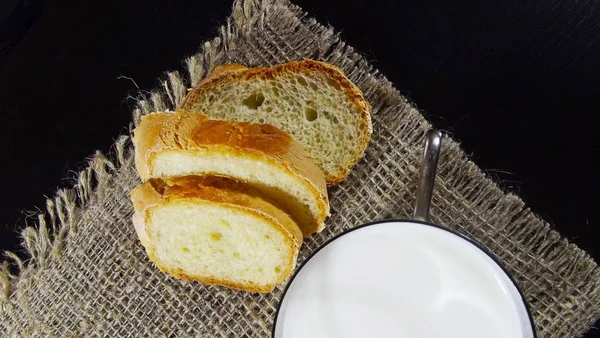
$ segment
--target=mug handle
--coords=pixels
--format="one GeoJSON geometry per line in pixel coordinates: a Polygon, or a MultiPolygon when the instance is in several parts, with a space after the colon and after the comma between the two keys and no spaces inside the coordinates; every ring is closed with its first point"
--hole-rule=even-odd
{"type": "Polygon", "coordinates": [[[435,180],[437,166],[442,140],[442,135],[440,131],[436,130],[429,130],[426,135],[425,143],[420,172],[415,206],[413,215],[413,219],[428,222],[429,220],[429,212],[435,180]]]}

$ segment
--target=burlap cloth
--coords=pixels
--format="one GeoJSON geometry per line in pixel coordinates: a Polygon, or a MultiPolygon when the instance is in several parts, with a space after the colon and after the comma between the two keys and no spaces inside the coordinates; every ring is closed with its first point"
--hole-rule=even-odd
{"type": "MultiPolygon", "coordinates": [[[[148,260],[130,222],[132,209],[128,191],[139,182],[133,164],[132,147],[127,136],[122,136],[115,144],[110,159],[98,154],[80,174],[73,189],[61,190],[47,202],[47,211],[39,216],[38,225],[24,229],[24,241],[32,259],[24,263],[12,253],[6,253],[21,268],[18,275],[11,274],[6,261],[0,277],[1,293],[0,334],[11,337],[45,336],[68,337],[92,336],[175,337],[266,337],[270,335],[274,314],[282,289],[269,294],[253,294],[177,280],[158,271],[148,260]]],[[[334,31],[305,16],[301,9],[285,1],[250,0],[236,2],[231,16],[217,38],[204,44],[200,52],[187,61],[187,73],[184,78],[177,72],[166,74],[162,87],[140,102],[134,114],[134,124],[141,114],[159,110],[175,109],[190,86],[196,85],[215,65],[234,62],[250,66],[265,66],[305,58],[322,60],[341,67],[362,90],[373,107],[373,137],[364,158],[341,185],[330,190],[332,213],[325,231],[306,240],[301,253],[300,262],[327,239],[351,227],[376,219],[409,217],[414,203],[417,173],[424,134],[431,127],[420,113],[366,60],[342,42],[334,31]]],[[[517,196],[505,193],[467,158],[456,142],[445,139],[432,207],[432,220],[476,239],[500,259],[516,279],[530,304],[540,337],[574,337],[583,335],[600,315],[600,271],[588,254],[568,242],[530,211],[517,196]]]]}

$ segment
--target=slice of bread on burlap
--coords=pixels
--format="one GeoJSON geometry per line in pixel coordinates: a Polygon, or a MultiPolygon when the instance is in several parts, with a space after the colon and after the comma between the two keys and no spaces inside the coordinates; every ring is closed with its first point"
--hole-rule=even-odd
{"type": "Polygon", "coordinates": [[[213,176],[186,176],[175,178],[150,180],[132,190],[131,195],[135,212],[133,218],[136,231],[151,260],[163,271],[178,278],[199,281],[254,292],[271,292],[276,285],[286,282],[295,266],[298,251],[302,241],[302,234],[295,222],[283,211],[268,202],[261,192],[233,179],[213,176]]]}
{"type": "Polygon", "coordinates": [[[232,177],[250,184],[267,196],[280,208],[288,212],[301,229],[304,235],[308,236],[323,229],[325,220],[329,212],[329,206],[326,185],[323,173],[306,151],[286,133],[271,125],[211,120],[200,114],[155,113],[143,116],[141,122],[134,132],[135,156],[136,166],[142,179],[190,175],[207,174],[232,177]]]}
{"type": "Polygon", "coordinates": [[[328,64],[311,60],[305,60],[278,65],[270,68],[246,68],[237,64],[216,67],[211,74],[190,91],[181,108],[187,111],[205,113],[212,119],[245,121],[271,124],[288,132],[314,157],[323,171],[328,185],[333,185],[342,181],[363,155],[372,133],[370,106],[363,97],[361,92],[343,73],[340,69],[328,64]]]}

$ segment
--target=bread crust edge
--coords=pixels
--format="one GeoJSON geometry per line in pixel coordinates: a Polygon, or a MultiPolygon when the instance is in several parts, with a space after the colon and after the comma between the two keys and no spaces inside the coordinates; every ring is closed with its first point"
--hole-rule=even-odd
{"type": "Polygon", "coordinates": [[[365,100],[361,91],[352,81],[348,79],[340,68],[327,63],[308,59],[304,59],[300,61],[294,61],[269,67],[264,67],[248,68],[238,64],[229,64],[215,67],[211,73],[195,87],[190,90],[181,105],[181,109],[188,112],[194,112],[194,105],[203,92],[210,90],[210,87],[226,82],[233,82],[241,79],[243,80],[260,75],[268,77],[275,77],[279,74],[305,70],[319,71],[328,75],[338,82],[343,90],[348,96],[350,100],[357,108],[359,112],[362,124],[363,137],[359,146],[351,161],[343,164],[338,172],[325,174],[327,186],[333,186],[342,182],[349,174],[353,166],[357,164],[364,155],[366,149],[369,143],[373,132],[370,112],[371,108],[370,104],[365,100]]]}
{"type": "Polygon", "coordinates": [[[139,239],[146,250],[149,258],[160,270],[180,279],[187,280],[193,280],[208,284],[220,285],[236,289],[261,293],[271,292],[275,286],[283,283],[289,279],[295,267],[298,253],[303,240],[301,231],[291,218],[284,212],[260,197],[260,192],[246,186],[241,183],[229,178],[206,176],[186,176],[177,178],[161,179],[153,179],[138,186],[132,190],[131,197],[134,207],[133,221],[139,239]],[[261,286],[252,284],[235,282],[210,276],[201,276],[188,274],[180,268],[169,267],[156,257],[151,237],[147,232],[146,227],[151,209],[168,203],[172,201],[200,201],[232,208],[259,218],[281,233],[290,249],[291,254],[286,265],[286,270],[275,283],[261,286]],[[176,185],[179,189],[167,189],[160,191],[160,184],[169,184],[176,185]],[[212,189],[219,189],[222,194],[211,194],[212,189]],[[198,189],[198,184],[205,184],[208,189],[198,189]],[[249,191],[256,195],[245,195],[249,191]],[[218,186],[224,184],[223,188],[218,186]]]}
{"type": "MultiPolygon", "coordinates": [[[[311,192],[319,210],[314,226],[307,228],[303,227],[303,236],[309,236],[324,229],[326,219],[330,211],[326,183],[321,169],[314,163],[314,159],[287,133],[271,125],[243,122],[221,121],[208,121],[207,115],[197,116],[190,116],[186,113],[181,111],[176,113],[155,113],[142,116],[142,121],[134,131],[135,163],[142,181],[148,181],[153,175],[153,161],[158,154],[169,151],[180,151],[186,153],[197,151],[212,151],[244,157],[266,162],[281,169],[292,177],[296,177],[311,192]],[[256,147],[240,146],[238,137],[222,137],[221,143],[202,143],[202,137],[194,142],[189,141],[191,130],[204,123],[208,123],[231,129],[236,135],[247,136],[256,136],[253,129],[247,127],[254,126],[269,128],[270,135],[263,136],[284,139],[288,141],[287,147],[279,144],[280,148],[257,149],[256,147]]],[[[217,175],[220,173],[207,173],[217,175]]]]}

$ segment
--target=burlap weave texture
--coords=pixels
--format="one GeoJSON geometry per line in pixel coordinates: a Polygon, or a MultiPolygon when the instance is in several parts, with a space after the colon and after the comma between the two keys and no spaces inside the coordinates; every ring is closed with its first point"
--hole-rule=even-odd
{"type": "MultiPolygon", "coordinates": [[[[24,231],[25,242],[32,257],[26,264],[12,254],[7,254],[21,267],[18,275],[10,274],[6,261],[0,276],[0,335],[8,337],[120,337],[268,337],[282,288],[270,294],[259,295],[177,280],[161,273],[148,261],[130,222],[132,209],[128,191],[139,182],[133,163],[133,151],[128,136],[119,138],[109,159],[98,153],[79,177],[74,189],[60,190],[56,197],[48,200],[47,212],[40,215],[38,224],[24,231]]],[[[325,61],[340,67],[360,88],[373,107],[373,138],[364,157],[344,183],[330,190],[332,212],[325,231],[306,240],[299,259],[299,263],[327,239],[353,226],[378,219],[410,217],[413,205],[423,138],[430,126],[418,111],[380,74],[362,57],[342,42],[334,31],[307,17],[301,9],[283,0],[249,0],[235,2],[233,12],[217,38],[204,44],[199,53],[188,60],[186,74],[168,73],[161,88],[141,102],[134,113],[134,123],[149,112],[176,109],[190,86],[196,84],[216,65],[235,62],[248,66],[264,66],[305,58],[325,61]]],[[[539,337],[576,337],[584,333],[600,315],[600,269],[584,251],[569,243],[529,210],[517,196],[505,193],[468,160],[456,142],[446,137],[442,151],[432,208],[432,221],[449,227],[477,240],[499,258],[515,278],[530,303],[539,337]]]]}

